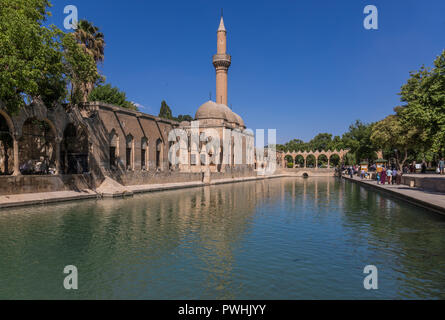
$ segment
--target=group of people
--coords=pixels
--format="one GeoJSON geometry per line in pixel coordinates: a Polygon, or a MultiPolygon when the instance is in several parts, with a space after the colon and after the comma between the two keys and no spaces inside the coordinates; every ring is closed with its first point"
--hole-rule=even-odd
{"type": "Polygon", "coordinates": [[[40,175],[55,174],[55,168],[51,166],[50,165],[48,159],[44,158],[45,157],[40,157],[39,161],[37,161],[29,160],[21,165],[20,166],[20,172],[25,175],[31,175],[35,174],[40,175]]]}
{"type": "Polygon", "coordinates": [[[386,169],[384,166],[381,171],[376,173],[377,184],[382,184],[384,185],[385,183],[390,184],[397,184],[397,185],[401,184],[402,176],[403,173],[396,169],[395,167],[386,169]]]}

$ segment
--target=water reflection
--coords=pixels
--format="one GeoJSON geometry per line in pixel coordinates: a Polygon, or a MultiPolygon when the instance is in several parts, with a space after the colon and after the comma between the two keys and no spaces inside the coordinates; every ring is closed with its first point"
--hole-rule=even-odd
{"type": "Polygon", "coordinates": [[[445,298],[442,290],[445,286],[444,218],[349,183],[332,178],[285,178],[140,195],[129,199],[93,201],[2,211],[0,215],[0,298],[63,298],[204,299],[391,298],[445,298]],[[75,264],[79,270],[79,291],[69,293],[63,289],[63,266],[75,264]],[[363,289],[363,267],[374,263],[379,269],[379,291],[370,292],[363,289]]]}

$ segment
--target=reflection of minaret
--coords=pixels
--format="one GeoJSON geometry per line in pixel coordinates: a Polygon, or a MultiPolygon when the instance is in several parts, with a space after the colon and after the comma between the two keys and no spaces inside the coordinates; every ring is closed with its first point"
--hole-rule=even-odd
{"type": "Polygon", "coordinates": [[[228,105],[228,89],[227,91],[228,83],[228,70],[231,64],[231,57],[226,51],[227,43],[227,39],[226,37],[227,33],[224,24],[223,18],[221,15],[221,19],[217,34],[217,54],[213,56],[213,64],[215,68],[216,72],[216,103],[228,105]]]}

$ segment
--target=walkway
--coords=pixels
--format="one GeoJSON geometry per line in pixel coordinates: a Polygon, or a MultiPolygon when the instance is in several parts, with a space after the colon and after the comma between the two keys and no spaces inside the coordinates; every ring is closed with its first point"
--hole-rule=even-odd
{"type": "Polygon", "coordinates": [[[412,188],[406,185],[387,185],[389,184],[381,185],[377,185],[376,181],[372,180],[361,179],[358,177],[351,178],[343,176],[346,180],[353,181],[362,185],[379,190],[386,193],[415,205],[434,211],[443,215],[445,215],[445,194],[426,190],[418,188],[412,188]]]}
{"type": "Polygon", "coordinates": [[[88,199],[93,199],[98,197],[97,193],[91,190],[85,190],[80,192],[72,191],[60,191],[56,192],[36,193],[17,194],[11,195],[6,195],[0,196],[0,208],[9,208],[13,207],[33,205],[54,203],[68,201],[88,199]]]}

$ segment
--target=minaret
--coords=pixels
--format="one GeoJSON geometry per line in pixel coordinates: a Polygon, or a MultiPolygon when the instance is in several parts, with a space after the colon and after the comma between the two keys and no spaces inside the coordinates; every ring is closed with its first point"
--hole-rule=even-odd
{"type": "Polygon", "coordinates": [[[213,56],[213,64],[215,68],[216,72],[216,103],[221,104],[228,105],[227,89],[228,85],[228,70],[231,64],[231,56],[226,53],[227,41],[227,33],[224,24],[223,17],[221,14],[221,19],[219,27],[217,31],[217,54],[213,56]]]}

